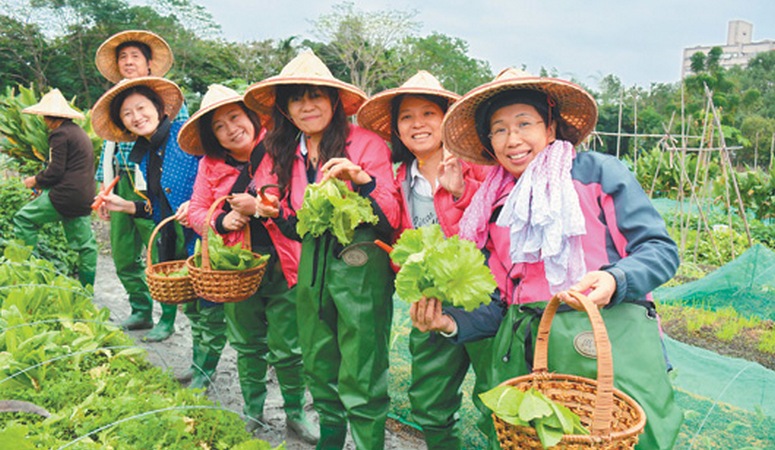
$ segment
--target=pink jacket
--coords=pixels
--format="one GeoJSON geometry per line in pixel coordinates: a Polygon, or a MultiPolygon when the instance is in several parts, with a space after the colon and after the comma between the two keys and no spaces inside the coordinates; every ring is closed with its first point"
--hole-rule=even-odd
{"type": "MultiPolygon", "coordinates": [[[[393,176],[390,150],[382,139],[374,133],[354,125],[350,125],[350,131],[346,145],[346,153],[348,158],[368,173],[376,181],[376,187],[368,196],[375,200],[393,229],[398,228],[401,222],[401,214],[399,197],[393,176]]],[[[301,148],[297,147],[297,155],[292,172],[291,189],[291,198],[295,199],[299,198],[303,199],[303,190],[295,187],[300,186],[306,189],[307,181],[304,160],[300,152],[301,148]]],[[[294,210],[298,209],[302,203],[299,199],[298,204],[291,205],[294,210]]],[[[323,175],[322,171],[318,171],[316,182],[320,180],[323,175]]],[[[348,186],[352,189],[352,183],[348,182],[348,186]]]]}
{"type": "MultiPolygon", "coordinates": [[[[462,196],[456,202],[450,193],[442,188],[438,188],[434,194],[433,200],[438,222],[446,236],[451,236],[457,234],[459,230],[459,221],[465,209],[469,204],[474,194],[490,170],[490,167],[473,164],[461,161],[463,176],[465,183],[465,189],[462,196]]],[[[396,236],[400,236],[404,230],[414,228],[411,220],[408,200],[411,180],[407,180],[408,164],[401,164],[397,170],[396,181],[400,192],[401,208],[401,224],[396,236]]]]}
{"type": "MultiPolygon", "coordinates": [[[[672,277],[679,263],[676,245],[669,236],[662,219],[632,174],[622,163],[610,156],[592,152],[580,152],[574,159],[571,174],[585,220],[586,234],[581,238],[587,271],[606,270],[616,279],[617,289],[611,302],[615,304],[624,301],[651,299],[649,292],[672,277]]],[[[489,256],[488,264],[498,284],[502,300],[509,304],[522,304],[549,300],[551,296],[545,274],[543,262],[513,264],[509,254],[510,242],[509,229],[494,224],[494,214],[489,226],[489,235],[485,247],[489,256]]],[[[494,213],[502,206],[515,183],[513,182],[504,187],[491,209],[494,213]]]]}
{"type": "MultiPolygon", "coordinates": [[[[205,221],[208,209],[215,200],[230,193],[233,185],[239,175],[239,171],[222,160],[204,156],[199,164],[199,171],[195,182],[189,210],[189,220],[193,229],[201,235],[206,230],[205,221]]],[[[264,223],[277,252],[282,270],[289,287],[295,286],[298,278],[298,265],[301,248],[301,244],[284,236],[272,219],[267,219],[264,223]]],[[[273,160],[269,155],[265,154],[251,181],[257,191],[264,184],[273,184],[277,182],[276,177],[270,174],[273,164],[273,160]]],[[[233,245],[243,241],[243,231],[235,231],[222,236],[226,245],[233,245]]],[[[214,230],[215,220],[224,211],[221,204],[213,215],[210,225],[214,230]]],[[[294,199],[297,209],[301,204],[301,196],[294,199]]],[[[288,214],[289,208],[283,208],[284,214],[288,214]]]]}

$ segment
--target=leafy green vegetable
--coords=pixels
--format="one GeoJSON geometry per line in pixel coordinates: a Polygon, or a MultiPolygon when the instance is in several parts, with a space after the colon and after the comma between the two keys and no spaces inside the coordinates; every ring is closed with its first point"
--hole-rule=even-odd
{"type": "Polygon", "coordinates": [[[475,309],[484,301],[489,299],[489,295],[497,286],[489,269],[484,263],[484,256],[472,242],[459,239],[457,235],[446,239],[439,225],[431,225],[412,230],[406,230],[396,243],[390,255],[393,262],[400,267],[395,280],[396,294],[406,302],[415,302],[424,297],[438,299],[469,311],[475,309]]]}
{"type": "Polygon", "coordinates": [[[501,420],[516,426],[529,426],[535,429],[544,449],[557,445],[565,434],[588,435],[589,431],[582,425],[579,416],[566,407],[553,401],[532,387],[524,392],[513,386],[501,385],[480,395],[481,401],[497,415],[501,420]]]}
{"type": "Polygon", "coordinates": [[[309,233],[314,237],[320,237],[323,233],[330,231],[342,245],[349,245],[352,241],[355,229],[362,223],[377,224],[378,218],[374,213],[369,200],[350,190],[343,181],[336,179],[330,179],[323,183],[310,185],[306,188],[302,206],[297,213],[298,220],[297,227],[297,232],[302,237],[309,233]]]}
{"type": "MultiPolygon", "coordinates": [[[[256,258],[252,251],[242,248],[240,244],[232,246],[227,246],[223,241],[222,237],[210,229],[208,232],[208,248],[211,270],[245,270],[260,266],[269,260],[269,254],[256,258]]],[[[195,256],[194,261],[197,267],[201,267],[201,241],[197,241],[195,245],[195,256]]]]}

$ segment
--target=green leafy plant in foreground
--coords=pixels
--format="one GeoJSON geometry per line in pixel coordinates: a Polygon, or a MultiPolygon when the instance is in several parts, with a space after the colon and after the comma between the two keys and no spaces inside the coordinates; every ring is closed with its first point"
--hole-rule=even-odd
{"type": "Polygon", "coordinates": [[[392,260],[400,269],[395,280],[396,294],[405,301],[414,302],[423,298],[435,298],[470,311],[489,299],[489,295],[497,285],[489,269],[484,263],[484,255],[478,250],[473,242],[462,240],[456,235],[446,239],[438,224],[405,231],[396,243],[390,255],[392,260]]]}
{"type": "Polygon", "coordinates": [[[329,179],[323,183],[309,185],[305,190],[303,203],[297,214],[297,232],[303,238],[308,232],[314,237],[319,237],[328,231],[332,233],[342,245],[349,245],[352,241],[355,229],[363,223],[377,224],[378,219],[373,210],[369,200],[350,190],[343,181],[336,179],[329,179]]]}
{"type": "Polygon", "coordinates": [[[582,425],[579,416],[566,407],[551,400],[540,392],[532,388],[524,392],[513,386],[501,385],[489,391],[480,394],[481,401],[496,414],[503,421],[516,426],[531,427],[535,429],[544,449],[557,445],[565,434],[588,435],[589,431],[582,425]]]}

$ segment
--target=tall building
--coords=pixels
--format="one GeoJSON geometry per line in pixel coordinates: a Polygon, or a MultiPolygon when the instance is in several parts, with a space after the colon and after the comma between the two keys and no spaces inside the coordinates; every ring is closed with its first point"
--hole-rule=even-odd
{"type": "Polygon", "coordinates": [[[713,47],[720,47],[723,52],[719,61],[720,66],[724,68],[730,68],[737,65],[744,66],[754,57],[760,53],[775,50],[775,41],[771,40],[766,40],[758,42],[752,42],[753,24],[742,20],[734,20],[729,22],[728,26],[727,41],[725,45],[721,44],[691,47],[683,50],[682,78],[686,75],[691,74],[691,58],[694,53],[701,52],[707,55],[713,47]]]}

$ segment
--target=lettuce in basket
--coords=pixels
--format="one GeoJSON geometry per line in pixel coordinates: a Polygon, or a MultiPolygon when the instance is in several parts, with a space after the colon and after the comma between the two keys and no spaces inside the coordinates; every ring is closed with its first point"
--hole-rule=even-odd
{"type": "Polygon", "coordinates": [[[533,388],[523,391],[514,386],[508,385],[500,385],[479,395],[483,403],[494,412],[496,416],[505,422],[516,426],[533,427],[544,449],[557,445],[565,434],[572,435],[589,435],[590,433],[582,424],[579,416],[563,405],[552,400],[539,391],[533,388]]]}
{"type": "Polygon", "coordinates": [[[395,279],[396,294],[402,299],[411,303],[419,300],[423,297],[435,298],[470,311],[489,299],[489,295],[497,285],[489,269],[484,263],[484,256],[472,242],[459,239],[458,235],[446,238],[438,224],[404,231],[390,254],[392,261],[401,268],[395,279]]]}
{"type": "Polygon", "coordinates": [[[309,232],[314,237],[319,237],[327,231],[331,232],[342,245],[349,245],[353,238],[355,228],[363,223],[377,224],[378,219],[373,210],[369,200],[350,190],[343,181],[336,179],[329,179],[323,183],[310,185],[306,188],[302,206],[297,213],[297,232],[302,238],[309,232]]]}
{"type": "MultiPolygon", "coordinates": [[[[270,255],[263,255],[259,258],[255,257],[253,252],[244,248],[239,244],[232,246],[228,246],[224,244],[222,237],[211,229],[208,229],[208,248],[211,270],[245,270],[257,267],[263,264],[269,260],[270,255]]],[[[201,241],[197,240],[195,247],[195,257],[194,262],[197,267],[202,267],[201,262],[201,241]]]]}

